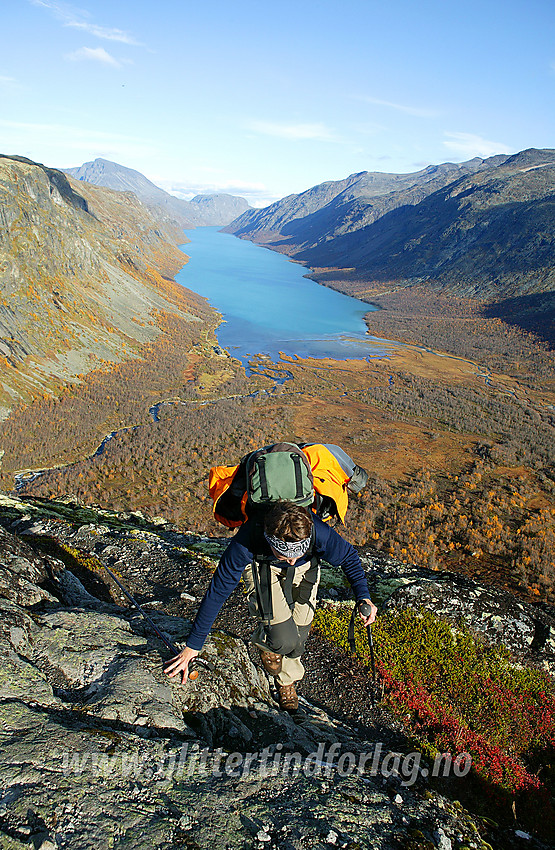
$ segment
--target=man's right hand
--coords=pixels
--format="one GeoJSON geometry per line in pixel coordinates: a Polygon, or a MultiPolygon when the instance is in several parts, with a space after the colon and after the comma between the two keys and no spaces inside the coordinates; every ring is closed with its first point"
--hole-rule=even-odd
{"type": "Polygon", "coordinates": [[[190,648],[186,646],[179,654],[164,664],[164,671],[170,678],[175,676],[179,673],[181,673],[181,685],[187,680],[188,674],[188,666],[192,659],[199,655],[199,651],[190,648]]]}

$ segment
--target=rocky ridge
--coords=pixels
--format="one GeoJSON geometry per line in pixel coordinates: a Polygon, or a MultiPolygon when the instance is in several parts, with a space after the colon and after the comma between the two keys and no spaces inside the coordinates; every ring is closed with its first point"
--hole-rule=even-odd
{"type": "MultiPolygon", "coordinates": [[[[419,768],[409,772],[410,747],[399,726],[382,712],[367,708],[356,724],[325,709],[326,694],[319,693],[319,708],[308,686],[302,712],[294,719],[277,709],[267,680],[251,653],[244,624],[245,602],[237,590],[221,616],[203,654],[215,669],[182,687],[166,678],[160,667],[169,652],[102,570],[102,563],[120,575],[160,629],[175,643],[183,641],[218,554],[227,541],[183,533],[163,520],[147,521],[138,514],[124,515],[62,503],[32,502],[4,496],[0,500],[0,591],[2,659],[0,670],[1,755],[0,848],[85,848],[309,848],[486,848],[482,826],[459,804],[434,791],[419,768]],[[342,764],[360,763],[361,755],[375,754],[377,742],[400,756],[395,768],[338,770],[338,755],[351,753],[342,764]],[[329,769],[330,747],[336,744],[335,769],[329,769]]],[[[539,616],[527,606],[501,607],[502,597],[470,583],[462,591],[477,628],[489,628],[511,641],[514,649],[550,667],[553,654],[553,620],[545,612],[542,644],[530,624],[539,616]]],[[[420,604],[444,591],[442,605],[444,615],[459,617],[458,602],[449,610],[449,577],[410,569],[368,549],[361,555],[375,576],[375,589],[386,605],[420,604]]],[[[541,847],[539,843],[515,829],[504,829],[496,847],[541,847]]],[[[342,594],[332,576],[327,576],[321,596],[338,601],[342,594]]],[[[344,705],[352,698],[348,691],[341,694],[344,705]]]]}
{"type": "Polygon", "coordinates": [[[310,188],[302,193],[290,195],[264,208],[245,212],[225,230],[238,236],[263,241],[281,241],[283,247],[299,245],[306,247],[327,243],[345,233],[358,230],[375,221],[382,215],[407,203],[416,203],[424,197],[456,179],[484,168],[487,161],[477,158],[461,164],[447,163],[437,166],[430,166],[420,171],[407,174],[392,174],[377,172],[360,172],[338,181],[328,181],[310,188]]]}
{"type": "MultiPolygon", "coordinates": [[[[554,282],[552,262],[555,239],[552,210],[555,181],[555,151],[530,149],[511,156],[497,156],[486,160],[476,159],[456,166],[449,163],[409,175],[386,175],[363,173],[335,183],[326,183],[262,209],[246,213],[226,228],[230,233],[263,243],[317,269],[336,268],[335,277],[361,281],[359,290],[371,283],[402,286],[424,283],[459,296],[498,300],[553,292],[554,282]]],[[[356,295],[356,282],[348,290],[356,295]]]]}

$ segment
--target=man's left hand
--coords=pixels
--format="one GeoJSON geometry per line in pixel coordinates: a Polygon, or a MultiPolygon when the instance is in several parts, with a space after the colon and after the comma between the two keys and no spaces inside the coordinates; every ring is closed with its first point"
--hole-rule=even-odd
{"type": "Polygon", "coordinates": [[[365,603],[370,606],[371,611],[368,615],[364,616],[361,612],[359,607],[359,616],[363,622],[364,626],[370,626],[375,620],[377,613],[377,608],[370,599],[367,598],[359,601],[358,605],[365,603]]]}

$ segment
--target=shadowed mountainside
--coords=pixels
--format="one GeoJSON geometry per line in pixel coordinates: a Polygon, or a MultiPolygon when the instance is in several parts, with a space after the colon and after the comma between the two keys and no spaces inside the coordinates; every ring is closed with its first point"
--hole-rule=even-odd
{"type": "MultiPolygon", "coordinates": [[[[555,175],[555,150],[528,150],[512,156],[472,161],[456,166],[448,164],[411,175],[355,175],[339,183],[325,184],[261,210],[244,214],[226,230],[286,253],[316,269],[332,268],[347,272],[351,280],[360,279],[360,292],[369,282],[390,285],[428,284],[459,296],[498,300],[552,290],[555,281],[552,262],[555,245],[554,207],[555,175]]],[[[349,294],[356,294],[356,283],[349,294]]]]}
{"type": "Polygon", "coordinates": [[[552,349],[555,349],[555,292],[551,291],[503,299],[484,308],[483,315],[488,318],[498,318],[510,325],[521,328],[532,333],[546,341],[552,349]]]}
{"type": "Polygon", "coordinates": [[[227,232],[257,241],[282,240],[282,247],[288,246],[295,247],[326,244],[338,236],[361,229],[391,210],[403,205],[417,203],[429,194],[463,175],[472,173],[484,167],[484,162],[479,157],[462,164],[447,163],[437,166],[430,166],[421,171],[408,174],[391,174],[376,172],[363,172],[353,174],[343,180],[326,182],[313,187],[297,195],[290,195],[261,210],[249,210],[227,228],[227,232]]]}

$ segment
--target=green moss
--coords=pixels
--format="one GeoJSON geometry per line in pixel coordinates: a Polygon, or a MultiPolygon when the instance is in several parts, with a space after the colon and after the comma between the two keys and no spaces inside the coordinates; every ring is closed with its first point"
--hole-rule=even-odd
{"type": "Polygon", "coordinates": [[[378,582],[373,594],[374,601],[377,605],[381,605],[399,588],[411,583],[412,579],[393,577],[386,579],[382,579],[378,582]]]}
{"type": "Polygon", "coordinates": [[[402,845],[403,850],[435,850],[435,846],[419,829],[411,829],[407,840],[402,845]]]}
{"type": "Polygon", "coordinates": [[[196,553],[198,553],[207,557],[214,557],[219,558],[227,546],[229,541],[221,542],[212,541],[207,539],[199,541],[190,544],[190,550],[196,553]]]}
{"type": "Polygon", "coordinates": [[[211,635],[211,640],[218,651],[218,655],[223,654],[227,651],[235,652],[237,648],[237,639],[223,632],[213,632],[211,635]]]}
{"type": "Polygon", "coordinates": [[[62,560],[64,552],[68,556],[65,560],[69,563],[65,564],[69,566],[76,562],[82,568],[104,575],[103,567],[101,563],[97,558],[86,553],[80,550],[63,543],[58,543],[59,547],[62,553],[62,560]]]}

